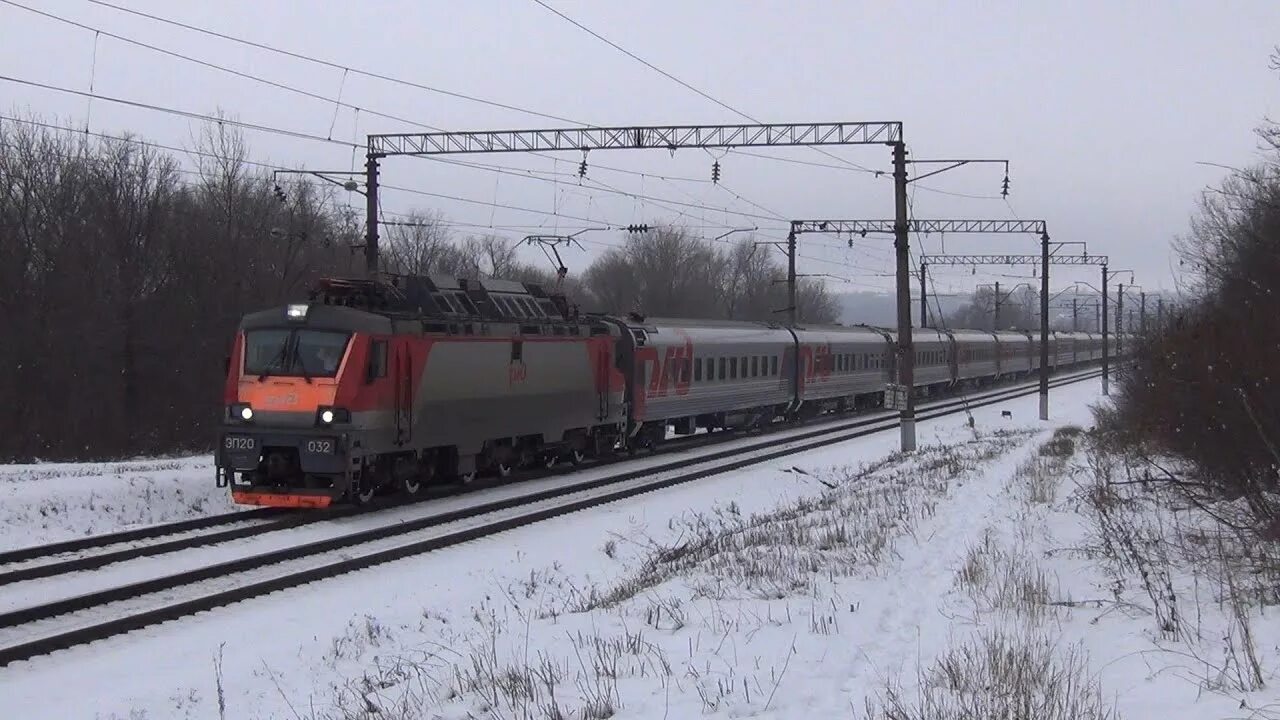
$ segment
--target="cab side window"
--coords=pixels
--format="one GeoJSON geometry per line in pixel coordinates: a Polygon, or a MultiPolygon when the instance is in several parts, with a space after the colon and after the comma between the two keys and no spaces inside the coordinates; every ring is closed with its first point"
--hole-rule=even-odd
{"type": "Polygon", "coordinates": [[[378,378],[382,378],[387,376],[387,344],[385,340],[373,340],[370,344],[370,349],[366,374],[366,380],[370,382],[378,378]]]}

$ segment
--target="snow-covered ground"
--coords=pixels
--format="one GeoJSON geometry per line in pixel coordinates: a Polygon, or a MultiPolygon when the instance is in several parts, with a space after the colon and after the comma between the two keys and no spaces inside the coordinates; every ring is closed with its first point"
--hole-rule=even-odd
{"type": "Polygon", "coordinates": [[[194,457],[97,463],[49,463],[25,465],[0,465],[0,551],[154,524],[235,511],[226,491],[215,487],[212,455],[194,457]]]}
{"type": "Polygon", "coordinates": [[[1153,522],[1138,504],[1097,493],[1078,438],[1055,427],[1090,424],[1097,384],[1091,381],[1054,394],[1054,422],[1038,423],[1034,396],[976,410],[972,429],[962,415],[920,423],[921,452],[899,456],[896,430],[652,494],[1,668],[0,707],[12,718],[225,718],[862,717],[893,703],[917,709],[904,717],[937,718],[991,693],[965,693],[964,688],[1022,686],[1046,696],[1056,691],[1055,679],[1071,679],[1087,688],[1064,713],[1034,712],[1032,717],[1088,717],[1091,701],[1129,718],[1251,717],[1273,700],[1276,622],[1236,603],[1214,603],[1217,586],[1191,570],[1123,549],[1146,547],[1168,524],[1153,522]],[[1250,631],[1264,687],[1256,691],[1243,639],[1250,631]]]}

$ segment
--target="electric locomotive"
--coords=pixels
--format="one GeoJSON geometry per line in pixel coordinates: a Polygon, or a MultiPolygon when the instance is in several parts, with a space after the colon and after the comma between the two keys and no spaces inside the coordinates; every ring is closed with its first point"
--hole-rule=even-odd
{"type": "Polygon", "coordinates": [[[614,344],[621,327],[577,314],[561,296],[550,295],[537,286],[499,280],[393,276],[385,280],[322,280],[306,302],[273,308],[244,316],[234,339],[224,391],[225,411],[216,462],[219,486],[229,486],[236,503],[294,507],[325,507],[337,501],[367,503],[379,492],[419,493],[424,485],[443,478],[470,480],[479,472],[509,473],[517,465],[574,461],[616,444],[627,427],[622,376],[615,364],[614,344]]]}

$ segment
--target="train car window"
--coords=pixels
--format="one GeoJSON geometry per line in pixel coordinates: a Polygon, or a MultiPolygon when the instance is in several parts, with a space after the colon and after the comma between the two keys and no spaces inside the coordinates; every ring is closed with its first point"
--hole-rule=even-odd
{"type": "Polygon", "coordinates": [[[727,359],[723,357],[718,359],[718,373],[717,375],[718,379],[723,380],[727,378],[727,359]]]}
{"type": "Polygon", "coordinates": [[[688,384],[691,378],[690,377],[692,370],[692,360],[688,358],[684,358],[680,360],[679,375],[679,382],[682,384],[688,384]]]}
{"type": "Polygon", "coordinates": [[[745,378],[749,377],[748,373],[749,369],[747,357],[741,357],[741,377],[745,378]]]}
{"type": "Polygon", "coordinates": [[[729,359],[729,379],[736,379],[737,377],[738,357],[734,357],[729,359]]]}
{"type": "Polygon", "coordinates": [[[693,359],[694,367],[694,376],[693,378],[694,382],[701,382],[703,378],[703,364],[701,359],[693,359]]]}
{"type": "Polygon", "coordinates": [[[522,362],[522,358],[523,340],[513,340],[511,346],[511,361],[518,361],[522,362]]]}
{"type": "Polygon", "coordinates": [[[758,356],[751,356],[751,377],[757,377],[759,374],[759,360],[758,356]]]}
{"type": "Polygon", "coordinates": [[[774,356],[770,358],[771,369],[771,373],[774,377],[778,375],[778,356],[774,356]]]}

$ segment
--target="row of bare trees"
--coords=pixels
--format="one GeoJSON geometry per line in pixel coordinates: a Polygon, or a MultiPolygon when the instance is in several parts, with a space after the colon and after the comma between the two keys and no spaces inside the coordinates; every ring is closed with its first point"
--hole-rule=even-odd
{"type": "MultiPolygon", "coordinates": [[[[785,319],[787,304],[785,273],[779,258],[752,236],[722,248],[697,237],[682,228],[658,226],[646,233],[627,234],[579,273],[569,274],[561,285],[562,292],[585,309],[604,312],[640,312],[648,316],[774,321],[785,319]]],[[[463,277],[494,277],[557,286],[552,263],[536,265],[520,261],[515,243],[493,235],[456,239],[448,222],[436,214],[418,214],[398,225],[389,226],[384,260],[389,270],[409,274],[439,274],[463,277]]],[[[801,277],[797,291],[798,318],[810,323],[832,323],[840,316],[837,302],[822,283],[801,277]]],[[[572,264],[574,250],[563,249],[562,260],[572,264]]]]}
{"type": "Polygon", "coordinates": [[[982,287],[976,290],[969,301],[946,316],[945,323],[948,328],[962,328],[991,331],[996,330],[1016,330],[1027,331],[1038,329],[1040,320],[1038,298],[1034,292],[1025,288],[1020,292],[1002,290],[999,297],[999,324],[996,315],[997,297],[993,288],[982,287]]]}
{"type": "MultiPolygon", "coordinates": [[[[224,357],[238,321],[246,313],[302,297],[317,276],[359,274],[361,219],[328,191],[306,181],[283,183],[284,198],[277,197],[270,171],[251,161],[243,137],[217,124],[204,129],[192,145],[190,170],[173,155],[134,139],[103,140],[24,123],[0,123],[0,408],[0,460],[88,459],[199,450],[210,446],[220,413],[224,357]]],[[[695,317],[770,319],[786,302],[779,264],[749,242],[717,251],[680,229],[665,228],[629,239],[568,280],[564,291],[584,309],[695,317]]],[[[550,265],[522,263],[512,242],[496,236],[458,237],[441,216],[424,212],[405,224],[385,226],[384,270],[555,283],[550,265]]],[[[801,315],[815,322],[835,319],[835,303],[820,285],[805,283],[800,294],[801,315]]]]}
{"type": "Polygon", "coordinates": [[[269,179],[246,163],[246,148],[239,137],[211,127],[198,139],[199,169],[185,172],[173,156],[132,140],[102,140],[16,123],[0,124],[0,357],[0,396],[7,411],[0,413],[0,458],[81,458],[164,452],[205,444],[217,415],[223,360],[232,331],[243,313],[298,293],[317,273],[341,271],[350,265],[351,224],[326,207],[326,200],[305,183],[291,187],[287,203],[274,198],[269,179]]]}
{"type": "Polygon", "coordinates": [[[1280,313],[1275,312],[1280,290],[1280,130],[1271,124],[1261,130],[1265,160],[1255,167],[1233,173],[1221,185],[1204,193],[1190,233],[1175,244],[1183,273],[1184,293],[1192,299],[1135,343],[1136,358],[1120,375],[1116,408],[1106,425],[1124,445],[1139,450],[1150,462],[1147,473],[1180,489],[1190,501],[1206,505],[1219,499],[1238,499],[1247,509],[1246,520],[1265,540],[1280,540],[1280,368],[1280,313]],[[1157,459],[1171,456],[1182,461],[1170,467],[1157,459]]]}

